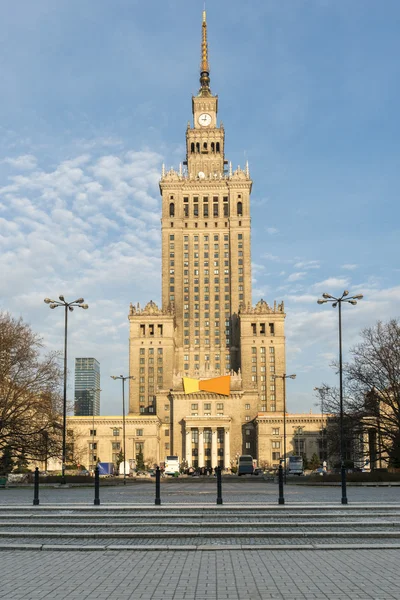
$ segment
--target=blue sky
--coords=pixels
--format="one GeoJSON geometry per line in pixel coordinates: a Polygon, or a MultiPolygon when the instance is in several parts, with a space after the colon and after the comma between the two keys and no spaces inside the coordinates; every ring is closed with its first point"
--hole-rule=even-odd
{"type": "MultiPolygon", "coordinates": [[[[69,397],[73,397],[73,357],[94,356],[101,362],[102,414],[121,414],[120,387],[108,375],[128,372],[128,303],[160,300],[160,200],[158,186],[162,163],[176,167],[184,158],[185,127],[191,116],[191,95],[198,90],[202,1],[178,0],[98,0],[21,0],[4,5],[0,26],[2,90],[0,97],[0,307],[28,321],[51,349],[63,348],[63,316],[60,310],[49,311],[42,298],[63,293],[69,301],[83,295],[90,306],[89,311],[75,311],[70,320],[69,335],[70,382],[69,397]]],[[[345,354],[357,342],[359,331],[377,321],[400,316],[399,251],[399,109],[400,4],[394,0],[286,0],[251,0],[216,0],[207,2],[212,90],[219,95],[219,116],[226,128],[226,155],[235,167],[249,161],[253,180],[252,213],[253,300],[286,301],[287,371],[298,376],[288,387],[288,409],[295,412],[317,411],[313,387],[324,381],[334,386],[337,377],[329,365],[337,355],[337,313],[327,305],[320,307],[315,302],[323,291],[339,295],[345,287],[366,297],[356,307],[345,306],[343,318],[345,354]]]]}

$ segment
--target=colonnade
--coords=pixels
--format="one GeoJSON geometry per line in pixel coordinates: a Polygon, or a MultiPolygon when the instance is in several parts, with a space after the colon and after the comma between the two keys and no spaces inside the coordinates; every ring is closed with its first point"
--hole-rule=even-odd
{"type": "Polygon", "coordinates": [[[217,430],[223,430],[223,461],[225,469],[230,467],[230,429],[226,427],[214,427],[186,427],[186,434],[185,445],[187,466],[192,468],[194,462],[192,452],[192,430],[198,430],[198,452],[197,459],[199,468],[206,466],[207,459],[205,453],[204,430],[211,431],[211,454],[210,459],[212,467],[218,466],[219,462],[222,458],[222,455],[218,456],[218,435],[217,430]]]}

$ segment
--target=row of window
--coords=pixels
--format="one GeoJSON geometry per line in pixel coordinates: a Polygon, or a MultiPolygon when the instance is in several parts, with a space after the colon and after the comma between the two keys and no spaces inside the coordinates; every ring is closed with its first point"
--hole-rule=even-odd
{"type": "MultiPolygon", "coordinates": [[[[113,436],[118,437],[120,434],[120,429],[118,428],[113,428],[112,433],[113,436]]],[[[96,437],[98,431],[94,429],[90,429],[89,432],[89,436],[92,437],[96,437]]],[[[136,429],[136,436],[139,437],[143,436],[143,429],[136,429]]],[[[119,442],[112,442],[113,446],[115,444],[119,444],[119,442]]]]}
{"type": "MultiPolygon", "coordinates": [[[[210,208],[208,202],[203,204],[202,217],[207,218],[212,217],[216,218],[220,216],[220,208],[218,201],[213,201],[210,208]]],[[[190,214],[188,200],[188,198],[185,198],[183,208],[184,209],[183,213],[185,218],[192,216],[197,219],[200,215],[199,205],[195,198],[192,207],[192,214],[190,214]]],[[[221,216],[226,217],[231,217],[228,202],[228,198],[224,198],[223,206],[221,216]]],[[[240,217],[243,216],[243,205],[240,200],[236,205],[236,216],[240,217]]],[[[169,217],[175,217],[175,203],[170,201],[169,208],[169,217]]]]}
{"type": "MultiPolygon", "coordinates": [[[[199,237],[201,237],[204,242],[209,242],[211,237],[213,238],[214,242],[222,241],[222,234],[215,234],[211,235],[207,234],[201,236],[197,235],[192,236],[194,243],[199,242],[199,237]]],[[[229,234],[223,234],[223,240],[227,243],[229,240],[229,234]]],[[[170,242],[175,242],[175,234],[170,234],[169,237],[170,242]]],[[[237,236],[239,241],[243,239],[243,234],[238,232],[237,236]]],[[[189,235],[184,235],[183,240],[185,242],[189,242],[189,235]]]]}

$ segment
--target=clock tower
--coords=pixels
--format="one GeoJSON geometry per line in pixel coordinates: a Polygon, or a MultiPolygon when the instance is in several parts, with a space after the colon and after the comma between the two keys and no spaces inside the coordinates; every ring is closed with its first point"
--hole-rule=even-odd
{"type": "Polygon", "coordinates": [[[200,70],[200,82],[201,86],[198,95],[192,98],[193,128],[188,124],[186,135],[186,163],[189,175],[200,178],[223,174],[224,168],[224,129],[222,124],[218,127],[217,119],[218,105],[218,96],[212,95],[210,87],[210,73],[208,52],[206,12],[204,10],[202,26],[202,52],[200,70]]]}

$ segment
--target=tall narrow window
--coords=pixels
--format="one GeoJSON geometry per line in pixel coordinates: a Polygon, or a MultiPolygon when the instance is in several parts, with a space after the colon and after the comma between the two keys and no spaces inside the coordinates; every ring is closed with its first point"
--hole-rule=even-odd
{"type": "Polygon", "coordinates": [[[243,207],[242,202],[239,201],[237,204],[237,214],[238,216],[242,216],[243,212],[243,207]]]}
{"type": "Polygon", "coordinates": [[[169,215],[170,217],[174,217],[175,215],[174,203],[170,203],[169,208],[169,215]]]}

